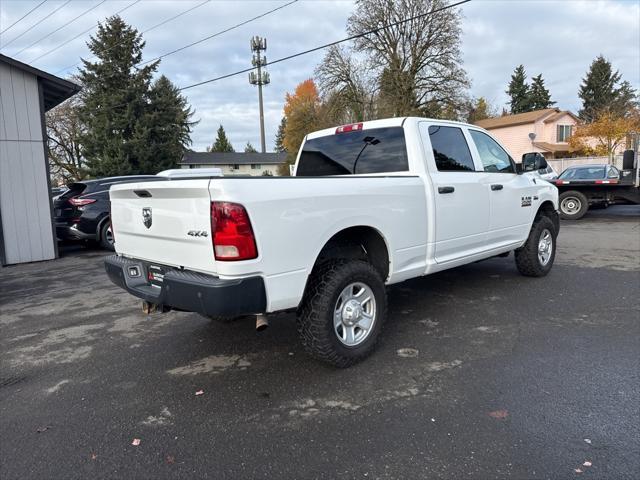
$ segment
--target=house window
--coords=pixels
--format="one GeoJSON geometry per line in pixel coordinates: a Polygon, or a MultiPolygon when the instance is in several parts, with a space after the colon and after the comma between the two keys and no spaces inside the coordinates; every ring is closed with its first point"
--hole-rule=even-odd
{"type": "Polygon", "coordinates": [[[557,142],[567,142],[568,140],[571,136],[572,132],[572,126],[570,125],[557,125],[557,142]]]}
{"type": "Polygon", "coordinates": [[[240,165],[238,164],[234,164],[233,166],[233,170],[238,170],[240,169],[240,165]]]}
{"type": "Polygon", "coordinates": [[[261,169],[261,165],[259,164],[252,164],[251,167],[252,170],[257,170],[261,169]]]}

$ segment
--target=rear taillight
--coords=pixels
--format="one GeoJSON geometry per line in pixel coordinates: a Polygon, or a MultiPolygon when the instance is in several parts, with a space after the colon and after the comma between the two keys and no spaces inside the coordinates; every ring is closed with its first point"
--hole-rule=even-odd
{"type": "Polygon", "coordinates": [[[235,261],[252,259],[257,257],[257,250],[254,235],[248,215],[245,208],[239,204],[227,202],[211,202],[211,219],[212,241],[216,260],[231,261],[235,261]]]}
{"type": "Polygon", "coordinates": [[[363,129],[363,123],[357,123],[353,124],[350,124],[337,127],[335,133],[337,134],[350,132],[355,131],[359,131],[363,129]]]}
{"type": "Polygon", "coordinates": [[[98,200],[90,198],[83,198],[76,197],[69,199],[69,203],[74,206],[79,207],[77,206],[82,206],[94,203],[98,200]]]}

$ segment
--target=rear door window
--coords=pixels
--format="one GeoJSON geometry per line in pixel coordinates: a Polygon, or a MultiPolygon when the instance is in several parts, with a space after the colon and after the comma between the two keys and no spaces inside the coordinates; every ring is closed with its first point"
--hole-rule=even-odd
{"type": "Polygon", "coordinates": [[[390,127],[347,132],[311,139],[305,142],[299,161],[296,176],[304,176],[349,175],[408,171],[408,159],[404,131],[402,127],[390,127]]]}
{"type": "Polygon", "coordinates": [[[467,143],[461,128],[455,127],[432,125],[428,130],[436,166],[439,171],[475,171],[475,166],[467,143]]]}

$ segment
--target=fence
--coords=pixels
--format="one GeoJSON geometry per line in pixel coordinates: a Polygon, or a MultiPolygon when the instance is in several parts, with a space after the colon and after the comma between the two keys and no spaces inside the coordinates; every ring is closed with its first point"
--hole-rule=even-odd
{"type": "MultiPolygon", "coordinates": [[[[592,157],[579,157],[571,158],[547,159],[547,163],[553,167],[555,171],[559,174],[570,166],[577,165],[604,164],[609,164],[609,158],[605,156],[592,157]]],[[[612,164],[621,169],[622,167],[622,155],[615,155],[612,164]]]]}

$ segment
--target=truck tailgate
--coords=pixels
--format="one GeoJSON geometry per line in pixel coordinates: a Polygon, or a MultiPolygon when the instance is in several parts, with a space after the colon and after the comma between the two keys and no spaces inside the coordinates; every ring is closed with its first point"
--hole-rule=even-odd
{"type": "Polygon", "coordinates": [[[115,237],[115,245],[117,253],[130,257],[150,261],[157,264],[181,267],[197,271],[215,272],[215,262],[211,238],[209,179],[194,179],[136,183],[112,186],[110,192],[112,225],[115,237]]]}

